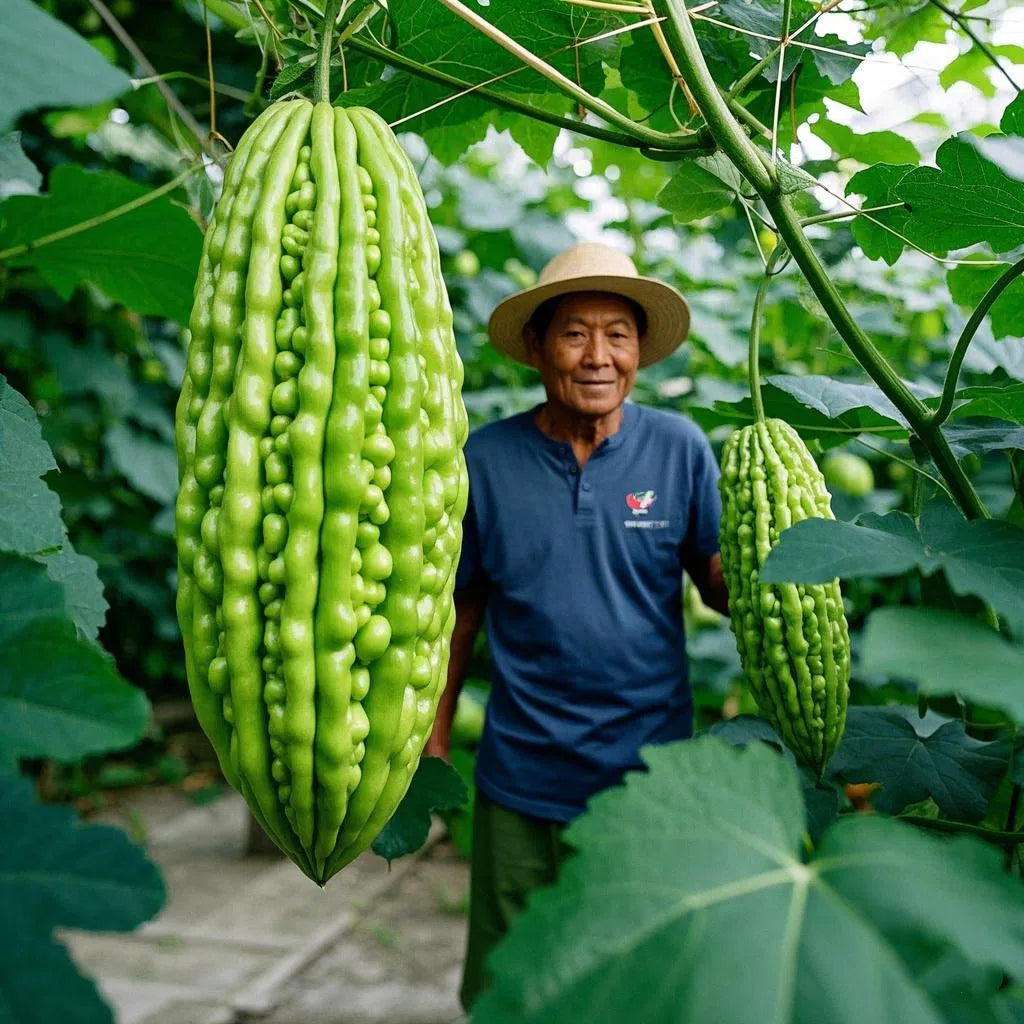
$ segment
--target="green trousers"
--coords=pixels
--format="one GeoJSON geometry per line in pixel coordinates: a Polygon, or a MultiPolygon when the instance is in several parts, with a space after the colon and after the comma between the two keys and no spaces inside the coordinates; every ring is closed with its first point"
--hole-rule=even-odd
{"type": "Polygon", "coordinates": [[[487,956],[505,935],[532,891],[555,882],[559,866],[572,851],[562,840],[563,824],[525,816],[495,804],[477,791],[474,808],[468,939],[460,997],[463,1008],[467,1010],[489,983],[486,967],[487,956]]]}

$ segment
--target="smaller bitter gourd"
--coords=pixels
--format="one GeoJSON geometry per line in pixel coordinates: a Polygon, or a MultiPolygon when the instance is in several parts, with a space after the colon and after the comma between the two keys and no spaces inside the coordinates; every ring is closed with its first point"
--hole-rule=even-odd
{"type": "Polygon", "coordinates": [[[818,466],[794,428],[780,419],[768,418],[737,430],[724,442],[720,486],[723,503],[721,526],[721,561],[729,593],[730,621],[742,667],[758,707],[795,755],[820,775],[841,740],[845,724],[850,666],[849,636],[838,579],[823,584],[761,583],[760,570],[783,530],[804,519],[814,517],[833,519],[830,496],[818,466]]]}

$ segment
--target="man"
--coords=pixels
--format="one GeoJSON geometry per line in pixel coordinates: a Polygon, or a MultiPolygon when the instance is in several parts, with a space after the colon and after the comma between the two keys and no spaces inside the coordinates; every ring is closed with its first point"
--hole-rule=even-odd
{"type": "Polygon", "coordinates": [[[474,431],[466,447],[471,489],[455,598],[456,613],[448,681],[426,753],[447,758],[452,717],[477,632],[486,616],[494,676],[477,764],[469,938],[461,997],[467,1010],[486,983],[485,960],[535,887],[552,882],[566,850],[560,832],[594,794],[620,781],[625,771],[643,766],[637,751],[645,744],[688,738],[692,733],[692,711],[681,612],[682,573],[688,572],[708,605],[728,611],[719,560],[717,466],[705,435],[687,418],[626,403],[638,369],[666,356],[684,340],[689,326],[689,310],[681,294],[662,282],[639,276],[630,258],[604,245],[585,243],[570,247],[545,266],[536,285],[501,302],[489,320],[490,341],[506,354],[539,370],[547,399],[535,409],[474,431]]]}

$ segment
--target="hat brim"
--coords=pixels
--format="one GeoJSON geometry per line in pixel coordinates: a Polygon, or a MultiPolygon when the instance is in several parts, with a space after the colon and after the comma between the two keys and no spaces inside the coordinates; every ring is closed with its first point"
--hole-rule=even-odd
{"type": "Polygon", "coordinates": [[[530,357],[523,331],[537,307],[546,300],[569,293],[597,291],[621,295],[638,303],[647,313],[647,329],[641,343],[639,365],[643,367],[663,359],[679,347],[688,335],[690,323],[689,307],[681,293],[671,286],[652,278],[611,275],[589,275],[537,285],[513,295],[501,302],[493,311],[488,326],[491,343],[503,353],[516,361],[530,365],[530,357]]]}

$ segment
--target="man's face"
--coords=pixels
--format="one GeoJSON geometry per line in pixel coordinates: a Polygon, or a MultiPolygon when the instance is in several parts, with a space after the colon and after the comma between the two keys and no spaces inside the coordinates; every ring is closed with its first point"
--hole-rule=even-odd
{"type": "Polygon", "coordinates": [[[532,365],[540,371],[549,403],[561,406],[575,414],[595,418],[608,415],[621,406],[634,384],[639,362],[640,339],[633,310],[627,301],[614,295],[597,292],[581,292],[567,295],[559,302],[544,338],[528,337],[532,365]]]}

